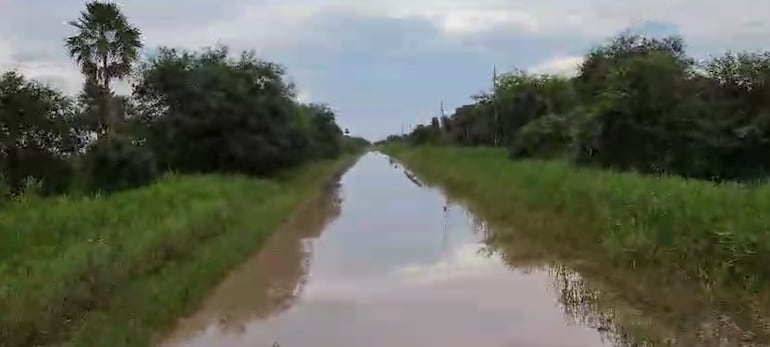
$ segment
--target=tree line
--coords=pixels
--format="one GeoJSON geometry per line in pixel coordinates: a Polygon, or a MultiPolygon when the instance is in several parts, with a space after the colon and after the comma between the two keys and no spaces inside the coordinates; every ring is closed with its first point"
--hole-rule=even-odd
{"type": "Polygon", "coordinates": [[[80,189],[108,192],[147,184],[163,172],[198,173],[238,173],[265,176],[313,159],[331,158],[368,144],[364,139],[351,137],[338,126],[334,111],[326,105],[297,102],[295,86],[287,81],[285,69],[280,65],[259,59],[251,51],[235,55],[223,47],[191,51],[162,47],[148,59],[141,60],[142,32],[132,25],[117,4],[94,1],[87,4],[80,17],[70,23],[76,32],[64,42],[68,55],[78,64],[84,78],[83,90],[75,98],[12,70],[0,75],[0,172],[8,194],[34,188],[47,195],[80,189]],[[112,83],[130,76],[135,76],[131,96],[115,94],[112,83]]]}
{"type": "Polygon", "coordinates": [[[493,89],[475,96],[473,103],[459,107],[450,116],[434,117],[430,124],[418,126],[407,136],[392,136],[388,139],[420,143],[442,143],[469,146],[503,146],[509,149],[510,158],[564,158],[577,164],[657,174],[675,175],[710,180],[753,180],[766,177],[770,169],[770,52],[731,52],[699,62],[685,53],[685,42],[679,37],[654,38],[624,33],[589,51],[574,77],[539,74],[516,71],[498,76],[493,89]]]}

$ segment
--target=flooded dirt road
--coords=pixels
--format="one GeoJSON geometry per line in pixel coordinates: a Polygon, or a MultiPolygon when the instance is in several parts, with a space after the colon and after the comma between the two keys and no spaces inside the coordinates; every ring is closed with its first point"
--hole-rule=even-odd
{"type": "Polygon", "coordinates": [[[624,333],[612,327],[615,316],[594,312],[594,292],[587,289],[581,277],[564,266],[523,261],[511,262],[485,244],[485,223],[459,204],[451,202],[440,190],[422,186],[419,180],[382,155],[370,152],[343,176],[337,185],[321,198],[305,207],[293,221],[274,234],[257,255],[230,274],[193,316],[181,320],[161,346],[280,346],[284,347],[405,346],[486,346],[569,347],[621,345],[624,333]]]}

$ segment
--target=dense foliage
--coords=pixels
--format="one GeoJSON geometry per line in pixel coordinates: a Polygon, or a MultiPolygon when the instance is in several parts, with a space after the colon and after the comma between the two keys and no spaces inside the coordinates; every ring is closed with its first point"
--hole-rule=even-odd
{"type": "Polygon", "coordinates": [[[506,146],[514,158],[542,158],[558,156],[568,158],[576,163],[649,173],[673,174],[696,178],[722,180],[747,180],[765,177],[770,165],[770,90],[770,53],[730,53],[700,62],[686,55],[684,41],[675,37],[658,39],[624,34],[590,51],[574,77],[535,75],[519,71],[498,76],[493,90],[476,97],[474,103],[457,108],[452,115],[417,128],[405,138],[414,143],[450,143],[468,146],[506,146]]]}
{"type": "Polygon", "coordinates": [[[9,72],[0,76],[0,170],[11,191],[18,192],[23,186],[28,177],[43,181],[43,191],[48,192],[60,192],[68,187],[72,171],[67,159],[78,149],[77,132],[74,124],[76,111],[71,100],[59,92],[36,82],[29,81],[16,72],[9,72]]]}
{"type": "Polygon", "coordinates": [[[84,78],[83,91],[73,98],[50,87],[26,79],[14,71],[0,75],[0,174],[7,187],[0,190],[18,193],[32,182],[40,186],[43,193],[59,193],[83,188],[108,192],[148,184],[163,170],[178,172],[268,174],[311,160],[335,158],[345,151],[354,151],[369,143],[345,136],[336,122],[334,111],[326,105],[316,104],[304,105],[296,100],[294,86],[286,81],[284,67],[258,59],[253,53],[245,52],[236,58],[224,47],[194,52],[160,48],[145,61],[140,61],[141,31],[132,25],[116,4],[94,1],[89,3],[76,21],[70,22],[76,33],[65,40],[66,51],[80,67],[84,78]],[[111,82],[136,75],[133,94],[129,96],[117,95],[111,90],[111,82]]]}
{"type": "Polygon", "coordinates": [[[154,153],[146,146],[136,145],[126,138],[112,137],[106,137],[91,146],[84,158],[84,168],[89,190],[110,192],[142,186],[151,183],[158,175],[157,162],[154,153]]]}
{"type": "Polygon", "coordinates": [[[158,154],[165,166],[183,171],[196,172],[241,172],[253,174],[266,174],[301,162],[311,158],[332,158],[340,153],[342,132],[335,122],[334,112],[326,106],[296,104],[293,87],[284,81],[284,69],[278,65],[256,59],[252,53],[244,52],[239,59],[231,59],[226,49],[220,48],[197,53],[183,52],[172,49],[161,49],[160,54],[146,63],[142,70],[142,82],[135,87],[134,95],[143,109],[143,116],[149,127],[148,141],[158,154]]]}

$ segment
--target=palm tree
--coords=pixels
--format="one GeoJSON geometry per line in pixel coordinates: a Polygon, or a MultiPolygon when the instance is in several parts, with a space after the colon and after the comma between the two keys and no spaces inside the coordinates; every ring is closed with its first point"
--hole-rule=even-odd
{"type": "Polygon", "coordinates": [[[119,117],[117,102],[111,92],[110,85],[112,80],[125,78],[131,71],[132,66],[138,58],[139,51],[142,46],[140,30],[130,25],[117,4],[93,1],[86,4],[86,10],[82,12],[79,19],[68,23],[77,29],[77,34],[66,39],[66,47],[70,55],[77,62],[86,78],[84,93],[89,94],[96,98],[97,104],[91,106],[100,111],[96,114],[97,130],[109,133],[117,126],[119,117]]]}
{"type": "Polygon", "coordinates": [[[68,23],[78,29],[77,34],[66,39],[66,46],[69,51],[70,56],[76,60],[86,78],[108,90],[113,79],[122,79],[130,73],[132,64],[138,59],[139,50],[142,46],[141,39],[141,32],[136,28],[130,25],[117,4],[93,1],[86,4],[86,10],[81,13],[81,17],[77,20],[68,23]]]}

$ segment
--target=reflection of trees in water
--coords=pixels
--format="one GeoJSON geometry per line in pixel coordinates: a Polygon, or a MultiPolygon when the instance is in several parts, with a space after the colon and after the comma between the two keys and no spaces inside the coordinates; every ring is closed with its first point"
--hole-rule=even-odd
{"type": "MultiPolygon", "coordinates": [[[[542,242],[533,242],[522,234],[551,233],[551,224],[539,220],[549,215],[537,216],[515,224],[522,229],[512,229],[511,221],[497,225],[500,216],[485,214],[485,209],[452,194],[451,190],[441,189],[447,197],[447,204],[461,206],[475,233],[486,245],[482,250],[487,256],[498,256],[514,270],[524,272],[549,271],[557,299],[565,315],[575,323],[591,327],[598,330],[604,340],[616,346],[703,346],[707,347],[768,346],[766,336],[770,335],[770,326],[758,313],[752,312],[752,302],[734,298],[728,293],[721,293],[716,300],[713,292],[703,290],[699,284],[670,273],[662,273],[656,269],[624,269],[618,265],[606,264],[585,252],[568,252],[567,260],[554,250],[569,249],[568,241],[545,237],[542,242]],[[731,319],[730,315],[748,328],[742,329],[731,319]],[[728,306],[718,300],[729,301],[728,306]]],[[[552,223],[558,227],[572,227],[567,220],[566,224],[552,223]]]]}
{"type": "Polygon", "coordinates": [[[548,270],[553,277],[554,290],[558,295],[558,301],[567,317],[576,323],[594,328],[602,335],[602,339],[611,343],[616,346],[663,346],[671,344],[665,341],[655,341],[638,337],[639,332],[632,333],[623,326],[616,310],[602,305],[602,292],[591,288],[581,275],[565,266],[555,265],[548,270]]]}
{"type": "Polygon", "coordinates": [[[471,221],[471,225],[473,229],[473,233],[482,240],[488,245],[494,244],[496,234],[491,230],[490,226],[484,218],[480,217],[467,208],[462,208],[465,214],[467,219],[471,221]]]}
{"type": "MultiPolygon", "coordinates": [[[[767,346],[752,341],[752,336],[739,328],[727,315],[720,313],[717,309],[704,306],[692,307],[692,302],[686,303],[693,298],[682,297],[688,293],[696,295],[693,291],[681,291],[682,288],[648,288],[644,291],[649,296],[645,302],[634,305],[619,296],[597,288],[593,282],[568,267],[558,265],[551,267],[555,291],[559,294],[559,302],[566,315],[576,322],[597,329],[605,340],[617,346],[685,346],[729,347],[738,346],[767,346]],[[660,295],[660,292],[678,292],[671,296],[660,295]]],[[[636,280],[645,280],[640,273],[636,275],[636,280]]],[[[697,300],[693,302],[708,305],[705,301],[697,300]]]]}
{"type": "Polygon", "coordinates": [[[313,252],[311,241],[319,236],[327,224],[340,215],[342,202],[338,183],[326,187],[320,196],[302,207],[293,218],[273,233],[264,243],[257,254],[229,275],[206,301],[200,311],[180,327],[179,331],[183,334],[194,334],[215,321],[223,333],[243,334],[247,323],[279,314],[293,306],[305,286],[313,252]]]}
{"type": "MultiPolygon", "coordinates": [[[[708,346],[721,347],[744,346],[767,346],[752,341],[752,334],[741,329],[721,310],[706,293],[697,290],[697,284],[679,280],[663,281],[664,277],[673,275],[666,273],[624,270],[587,259],[573,259],[575,267],[569,266],[549,252],[548,247],[538,247],[525,239],[517,238],[515,232],[495,232],[499,227],[471,214],[471,219],[476,233],[483,237],[487,245],[485,251],[490,255],[497,254],[513,269],[524,272],[545,271],[549,273],[558,302],[566,317],[575,323],[596,329],[604,340],[615,346],[708,346]]],[[[747,309],[751,305],[742,305],[747,309]]]]}
{"type": "Polygon", "coordinates": [[[313,247],[313,240],[319,237],[326,225],[338,217],[341,213],[342,198],[340,190],[341,186],[338,180],[326,187],[320,198],[314,201],[304,210],[299,213],[297,218],[286,227],[298,230],[298,236],[297,245],[300,268],[298,272],[299,275],[291,293],[285,300],[281,308],[272,312],[272,316],[278,314],[293,306],[297,298],[300,297],[307,283],[307,275],[309,272],[312,261],[313,247]]]}

